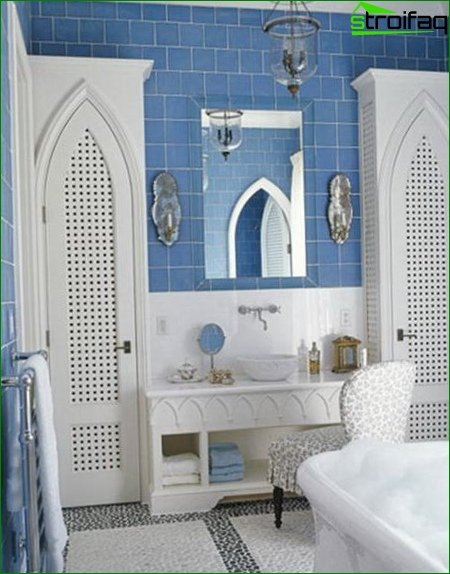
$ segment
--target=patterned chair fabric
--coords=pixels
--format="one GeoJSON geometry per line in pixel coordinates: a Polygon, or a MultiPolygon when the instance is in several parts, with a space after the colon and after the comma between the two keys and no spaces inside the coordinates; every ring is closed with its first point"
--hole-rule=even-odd
{"type": "Polygon", "coordinates": [[[339,450],[348,442],[345,436],[343,425],[335,425],[304,431],[291,433],[273,442],[269,449],[269,480],[273,486],[276,486],[286,491],[301,494],[301,491],[296,483],[296,472],[300,464],[309,457],[327,451],[339,450]]]}
{"type": "Polygon", "coordinates": [[[390,442],[403,442],[405,438],[415,375],[415,365],[407,361],[394,361],[375,364],[358,370],[344,383],[340,395],[340,405],[342,425],[338,425],[291,433],[273,442],[269,448],[269,480],[273,486],[287,491],[302,494],[296,482],[296,472],[300,464],[309,457],[324,452],[338,450],[351,440],[366,437],[371,437],[390,442]]]}
{"type": "Polygon", "coordinates": [[[352,440],[368,437],[388,442],[400,443],[405,441],[407,428],[409,411],[411,402],[416,369],[413,363],[406,361],[392,361],[377,364],[367,367],[356,372],[344,383],[340,395],[340,406],[341,418],[347,440],[352,440]]]}

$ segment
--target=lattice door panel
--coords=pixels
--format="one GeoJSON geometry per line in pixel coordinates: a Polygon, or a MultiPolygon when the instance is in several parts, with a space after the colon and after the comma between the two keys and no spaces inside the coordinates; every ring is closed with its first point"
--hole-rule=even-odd
{"type": "Polygon", "coordinates": [[[72,426],[72,449],[73,471],[78,472],[103,471],[120,469],[121,465],[120,448],[120,424],[93,424],[91,425],[76,425],[72,426]]]}
{"type": "Polygon", "coordinates": [[[417,335],[409,340],[409,358],[414,361],[417,367],[417,382],[426,384],[447,383],[447,217],[446,186],[435,155],[426,136],[423,136],[412,161],[406,187],[406,243],[408,331],[417,335]]]}
{"type": "Polygon", "coordinates": [[[448,412],[448,407],[447,403],[418,403],[411,406],[409,422],[409,439],[413,441],[438,440],[447,440],[448,436],[447,428],[448,412]]]}
{"type": "Polygon", "coordinates": [[[70,166],[66,174],[64,188],[67,306],[68,311],[70,378],[70,399],[72,403],[104,403],[118,400],[118,371],[117,358],[115,260],[113,204],[113,194],[111,178],[101,151],[88,129],[84,129],[84,134],[70,160],[70,166]]]}

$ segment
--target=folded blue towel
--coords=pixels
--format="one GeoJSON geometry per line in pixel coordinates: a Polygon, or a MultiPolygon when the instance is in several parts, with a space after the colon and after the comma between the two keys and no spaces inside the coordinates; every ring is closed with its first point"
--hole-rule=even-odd
{"type": "Polygon", "coordinates": [[[242,464],[238,464],[240,465],[232,465],[225,467],[214,467],[210,469],[210,475],[212,476],[239,473],[239,472],[243,473],[244,469],[244,465],[242,464]]]}
{"type": "Polygon", "coordinates": [[[243,458],[236,443],[214,443],[209,446],[209,465],[210,469],[227,467],[233,465],[243,465],[243,458]]]}
{"type": "Polygon", "coordinates": [[[229,482],[242,480],[244,478],[244,474],[243,471],[241,472],[229,473],[225,474],[215,475],[210,475],[210,483],[229,482]]]}

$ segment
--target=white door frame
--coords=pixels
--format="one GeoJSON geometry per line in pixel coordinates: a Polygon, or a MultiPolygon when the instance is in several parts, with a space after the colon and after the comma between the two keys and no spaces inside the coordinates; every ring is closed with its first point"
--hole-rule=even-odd
{"type": "Polygon", "coordinates": [[[12,183],[15,220],[14,246],[15,258],[16,314],[16,334],[17,344],[20,350],[32,351],[41,347],[32,335],[31,325],[37,309],[29,298],[34,295],[25,287],[30,280],[30,270],[28,266],[28,260],[33,257],[34,251],[28,251],[35,246],[27,244],[22,231],[30,226],[29,214],[27,208],[27,195],[34,187],[33,107],[32,102],[32,77],[28,56],[16,7],[13,2],[8,2],[8,15],[9,45],[10,51],[9,64],[10,74],[12,158],[12,183]]]}
{"type": "MultiPolygon", "coordinates": [[[[139,396],[140,488],[142,502],[148,501],[148,460],[145,389],[149,374],[149,362],[145,320],[147,316],[148,286],[147,232],[146,221],[144,158],[131,143],[124,127],[117,118],[113,108],[86,81],[82,81],[72,89],[52,117],[41,134],[35,134],[36,146],[36,175],[35,186],[30,186],[26,191],[23,203],[27,224],[22,226],[22,236],[24,251],[27,255],[23,262],[28,271],[28,280],[22,285],[28,301],[24,313],[34,307],[35,313],[30,318],[27,328],[31,330],[32,336],[33,348],[46,347],[46,332],[48,328],[47,297],[47,274],[46,237],[43,215],[44,196],[47,175],[53,152],[60,136],[68,120],[74,112],[87,99],[106,120],[114,134],[128,167],[128,176],[131,183],[132,205],[132,224],[134,290],[136,339],[137,387],[139,396]]],[[[149,77],[153,65],[153,61],[137,61],[58,58],[57,66],[76,60],[76,65],[82,65],[82,59],[89,65],[112,66],[133,68],[142,75],[144,81],[149,77]]],[[[55,58],[32,56],[30,60],[43,63],[51,58],[55,63],[55,58]]]]}

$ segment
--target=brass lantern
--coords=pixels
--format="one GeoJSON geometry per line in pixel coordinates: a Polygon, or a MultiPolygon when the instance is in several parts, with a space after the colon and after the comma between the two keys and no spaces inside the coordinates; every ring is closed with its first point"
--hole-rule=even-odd
{"type": "Polygon", "coordinates": [[[336,373],[344,373],[349,372],[358,368],[358,345],[362,342],[359,340],[349,336],[343,336],[333,341],[334,351],[334,365],[332,371],[336,373]]]}

